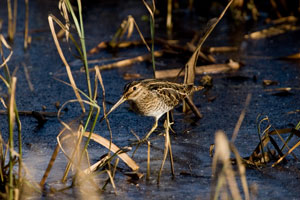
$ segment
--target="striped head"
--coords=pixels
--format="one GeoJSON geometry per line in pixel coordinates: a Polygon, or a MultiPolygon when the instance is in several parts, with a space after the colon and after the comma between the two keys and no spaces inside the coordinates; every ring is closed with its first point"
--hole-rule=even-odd
{"type": "Polygon", "coordinates": [[[136,100],[139,98],[142,92],[145,88],[140,81],[134,81],[125,85],[123,94],[121,98],[119,100],[110,110],[106,115],[106,116],[108,115],[120,105],[127,100],[135,101],[136,100]]]}
{"type": "Polygon", "coordinates": [[[131,82],[125,85],[124,89],[123,96],[125,99],[126,100],[130,100],[134,101],[138,99],[146,88],[144,86],[140,81],[134,81],[132,82],[131,82]]]}

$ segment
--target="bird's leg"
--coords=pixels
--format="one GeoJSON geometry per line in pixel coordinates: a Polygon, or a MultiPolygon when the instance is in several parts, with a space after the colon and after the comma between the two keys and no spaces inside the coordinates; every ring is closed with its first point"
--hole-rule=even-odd
{"type": "Polygon", "coordinates": [[[176,133],[173,129],[172,126],[174,123],[174,121],[173,110],[172,110],[168,112],[169,116],[169,123],[170,127],[169,127],[171,131],[175,134],[176,133]]]}
{"type": "Polygon", "coordinates": [[[148,138],[154,131],[157,127],[158,125],[158,119],[155,119],[155,122],[153,126],[149,132],[147,133],[143,139],[139,140],[138,141],[133,143],[133,144],[137,144],[137,145],[132,155],[132,158],[142,143],[146,142],[148,138]]]}
{"type": "Polygon", "coordinates": [[[167,114],[167,117],[164,124],[165,130],[165,144],[163,160],[161,166],[159,173],[158,172],[157,184],[159,184],[161,175],[167,156],[168,152],[170,155],[170,161],[171,169],[173,177],[174,177],[174,168],[172,152],[169,131],[171,124],[169,120],[170,120],[169,115],[169,111],[167,114]]]}
{"type": "Polygon", "coordinates": [[[155,119],[155,122],[151,129],[145,136],[143,139],[139,140],[138,141],[133,143],[133,144],[137,144],[138,145],[137,148],[148,139],[150,135],[154,132],[158,125],[158,119],[155,119]]]}
{"type": "Polygon", "coordinates": [[[141,142],[145,142],[153,132],[154,132],[158,125],[158,119],[155,119],[155,122],[151,129],[145,136],[141,141],[141,142]]]}

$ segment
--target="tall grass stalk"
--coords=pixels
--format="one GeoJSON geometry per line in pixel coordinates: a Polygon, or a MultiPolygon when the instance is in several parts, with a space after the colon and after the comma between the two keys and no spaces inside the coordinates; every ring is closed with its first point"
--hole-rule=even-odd
{"type": "MultiPolygon", "coordinates": [[[[235,173],[232,166],[230,162],[230,144],[224,132],[220,131],[219,130],[216,134],[215,139],[215,152],[212,163],[212,171],[213,181],[211,193],[211,199],[217,200],[222,195],[220,194],[227,196],[227,197],[238,200],[238,199],[242,199],[241,196],[235,177],[235,173]]],[[[243,169],[241,173],[244,173],[243,169]]],[[[249,199],[247,195],[246,199],[249,199]]]]}
{"type": "MultiPolygon", "coordinates": [[[[9,173],[8,178],[9,176],[8,183],[9,181],[8,195],[9,199],[12,199],[14,194],[12,190],[19,190],[14,188],[15,187],[14,182],[15,181],[17,185],[16,187],[20,186],[21,181],[22,177],[22,145],[21,128],[21,124],[15,100],[16,80],[17,80],[15,76],[11,77],[7,63],[10,59],[13,53],[12,48],[8,44],[2,34],[0,34],[0,52],[3,63],[1,65],[2,68],[3,66],[5,78],[0,75],[0,79],[4,82],[8,89],[10,100],[9,98],[8,115],[8,120],[9,140],[8,144],[9,156],[9,173]],[[18,180],[14,180],[13,168],[15,163],[13,162],[14,158],[13,154],[14,148],[13,150],[14,144],[13,131],[15,122],[17,122],[18,132],[19,155],[18,156],[18,180]],[[9,56],[5,58],[3,48],[3,44],[10,52],[9,56]]],[[[5,155],[1,154],[1,157],[3,160],[1,164],[2,167],[5,165],[5,155]]],[[[4,181],[3,177],[5,173],[2,168],[1,173],[1,180],[4,181]]],[[[1,148],[3,148],[3,143],[2,142],[1,148]]]]}
{"type": "Polygon", "coordinates": [[[25,23],[24,38],[24,49],[26,50],[28,47],[29,42],[28,38],[29,40],[28,33],[29,17],[29,0],[25,0],[25,23]]]}
{"type": "MultiPolygon", "coordinates": [[[[78,138],[74,149],[71,155],[70,160],[67,165],[62,179],[62,182],[65,182],[70,169],[72,164],[74,164],[74,159],[79,149],[79,146],[82,140],[82,133],[86,132],[87,129],[90,122],[92,118],[92,112],[90,112],[87,119],[85,123],[85,125],[81,131],[81,137],[78,138]]],[[[91,106],[89,107],[96,108],[97,110],[96,115],[92,124],[91,130],[87,140],[81,153],[79,157],[78,165],[79,164],[80,164],[84,154],[87,150],[88,145],[89,143],[96,124],[100,113],[100,108],[96,103],[91,100],[89,101],[91,102],[86,101],[82,101],[89,105],[91,106]]],[[[61,111],[61,109],[65,106],[62,106],[59,112],[61,111]]],[[[65,104],[68,103],[67,101],[65,104]]],[[[69,102],[71,102],[70,100],[69,102]]]]}
{"type": "MultiPolygon", "coordinates": [[[[267,119],[268,121],[268,117],[266,115],[263,119],[259,120],[261,116],[261,114],[259,114],[256,119],[257,129],[257,133],[260,141],[261,147],[262,155],[265,155],[264,150],[264,148],[262,140],[261,126],[262,122],[266,121],[267,119]]],[[[266,163],[265,156],[263,156],[263,160],[265,164],[266,163]]],[[[266,129],[263,131],[266,132],[266,129]]]]}
{"type": "MultiPolygon", "coordinates": [[[[97,108],[96,114],[94,120],[91,125],[91,129],[90,133],[94,131],[95,126],[100,113],[100,108],[95,101],[93,97],[88,66],[86,50],[85,42],[84,29],[82,15],[82,10],[81,1],[77,0],[78,11],[79,21],[75,13],[69,0],[62,0],[60,2],[62,10],[66,7],[68,11],[71,15],[77,31],[78,36],[80,40],[81,48],[79,48],[76,41],[72,38],[70,33],[68,27],[69,20],[67,12],[63,12],[64,17],[66,21],[67,25],[65,26],[56,18],[50,15],[48,18],[53,37],[61,57],[68,70],[69,78],[72,77],[70,68],[66,60],[63,55],[54,29],[53,20],[63,28],[71,39],[79,53],[85,69],[87,85],[88,89],[88,96],[83,93],[82,94],[88,98],[90,107],[89,113],[82,132],[86,132],[86,131],[90,124],[95,108],[97,108]]],[[[73,159],[78,149],[79,148],[75,148],[72,154],[71,159],[68,164],[65,171],[64,175],[62,179],[63,183],[65,181],[68,173],[73,162],[73,159]]],[[[72,86],[77,97],[78,101],[82,106],[84,111],[83,101],[78,93],[78,88],[76,87],[74,79],[73,80],[72,86]]],[[[86,151],[90,140],[91,134],[90,134],[81,153],[79,159],[79,164],[85,152],[86,151]]],[[[82,142],[80,138],[78,138],[78,143],[82,142]]],[[[94,96],[96,98],[96,90],[94,96]]]]}
{"type": "MultiPolygon", "coordinates": [[[[74,79],[72,74],[71,69],[64,55],[59,43],[58,39],[56,35],[53,21],[54,21],[63,29],[67,32],[67,27],[64,26],[57,18],[52,15],[48,15],[48,20],[51,32],[58,52],[61,58],[61,59],[65,66],[68,76],[71,86],[74,92],[77,99],[81,106],[83,112],[85,112],[85,108],[83,102],[82,104],[82,99],[79,93],[74,79]]],[[[72,39],[71,35],[70,33],[70,38],[72,39]]]]}
{"type": "MultiPolygon", "coordinates": [[[[81,58],[83,62],[85,70],[87,84],[89,97],[90,101],[92,102],[93,97],[90,79],[89,70],[88,66],[86,49],[84,32],[84,28],[82,14],[82,7],[81,0],[77,0],[78,12],[79,18],[79,22],[76,15],[69,0],[64,0],[64,2],[65,2],[69,12],[70,12],[77,31],[77,33],[80,39],[81,47],[81,54],[83,57],[81,58]]],[[[94,111],[94,106],[91,106],[88,118],[85,124],[84,131],[86,131],[94,111]]],[[[93,122],[90,133],[91,132],[93,132],[99,115],[100,113],[100,109],[97,109],[97,111],[94,122],[93,122]]],[[[86,143],[82,153],[86,150],[90,140],[90,136],[86,143]]]]}
{"type": "Polygon", "coordinates": [[[154,48],[154,39],[155,29],[154,25],[155,27],[155,22],[154,17],[152,18],[150,18],[150,22],[151,38],[151,53],[152,59],[153,75],[155,79],[155,74],[156,68],[155,63],[154,48]]]}
{"type": "Polygon", "coordinates": [[[156,69],[155,64],[154,47],[154,43],[155,27],[155,19],[154,15],[156,10],[155,4],[155,0],[152,0],[152,10],[150,7],[146,2],[147,1],[143,0],[143,2],[148,11],[150,15],[150,25],[151,41],[151,51],[152,59],[153,75],[154,79],[155,77],[155,73],[156,69]]]}
{"type": "Polygon", "coordinates": [[[83,62],[86,75],[86,78],[88,89],[89,96],[92,100],[92,90],[91,85],[89,72],[88,67],[87,56],[85,42],[85,38],[83,21],[82,14],[82,7],[81,0],[77,0],[78,12],[79,18],[79,22],[78,20],[75,13],[69,0],[64,0],[64,2],[65,2],[69,12],[71,13],[77,32],[78,36],[79,36],[82,50],[82,56],[83,54],[82,60],[83,62]]]}
{"type": "Polygon", "coordinates": [[[14,36],[16,31],[16,27],[17,11],[17,0],[14,0],[14,5],[13,5],[14,7],[12,11],[12,9],[11,0],[7,0],[8,17],[8,38],[11,42],[12,41],[14,40],[14,36]]]}
{"type": "MultiPolygon", "coordinates": [[[[185,70],[184,83],[189,84],[194,84],[195,76],[195,70],[198,59],[202,46],[213,30],[223,17],[230,6],[234,0],[230,0],[225,8],[217,19],[215,18],[209,21],[211,22],[208,23],[211,23],[205,33],[204,36],[200,38],[198,45],[196,49],[192,55],[189,59],[185,66],[185,70]]],[[[189,107],[188,106],[186,103],[183,103],[183,112],[187,112],[189,107]]],[[[180,71],[177,76],[181,73],[181,69],[180,71]]]]}
{"type": "Polygon", "coordinates": [[[8,121],[9,139],[8,143],[9,151],[9,179],[8,192],[8,199],[13,199],[14,185],[13,169],[14,165],[13,163],[14,157],[13,153],[14,145],[13,131],[14,127],[15,120],[14,105],[15,99],[16,81],[17,81],[16,77],[13,77],[11,82],[10,95],[8,111],[8,121]]]}
{"type": "Polygon", "coordinates": [[[166,26],[168,31],[172,30],[173,25],[172,22],[172,5],[173,1],[172,0],[168,0],[167,5],[167,13],[166,26]]]}
{"type": "Polygon", "coordinates": [[[8,39],[11,40],[12,40],[14,36],[13,29],[13,17],[11,4],[11,0],[7,0],[8,17],[8,39]]]}

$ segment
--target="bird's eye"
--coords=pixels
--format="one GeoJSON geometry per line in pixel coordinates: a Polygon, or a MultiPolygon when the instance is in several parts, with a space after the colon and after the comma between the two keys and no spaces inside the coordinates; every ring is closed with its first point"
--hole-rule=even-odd
{"type": "Polygon", "coordinates": [[[136,87],[134,85],[133,90],[136,90],[136,87]]]}

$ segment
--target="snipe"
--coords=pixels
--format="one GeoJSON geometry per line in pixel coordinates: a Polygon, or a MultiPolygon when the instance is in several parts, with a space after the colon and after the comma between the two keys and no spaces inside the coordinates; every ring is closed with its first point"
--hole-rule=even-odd
{"type": "Polygon", "coordinates": [[[114,110],[122,103],[127,100],[134,111],[142,115],[146,116],[150,116],[155,118],[155,122],[153,126],[150,131],[146,134],[144,138],[141,142],[145,141],[157,127],[159,118],[166,113],[175,107],[182,100],[192,93],[200,90],[204,88],[201,86],[195,86],[192,84],[182,84],[165,81],[153,79],[146,79],[139,81],[134,81],[125,85],[123,94],[119,101],[110,109],[106,116],[110,114],[114,110]]]}

